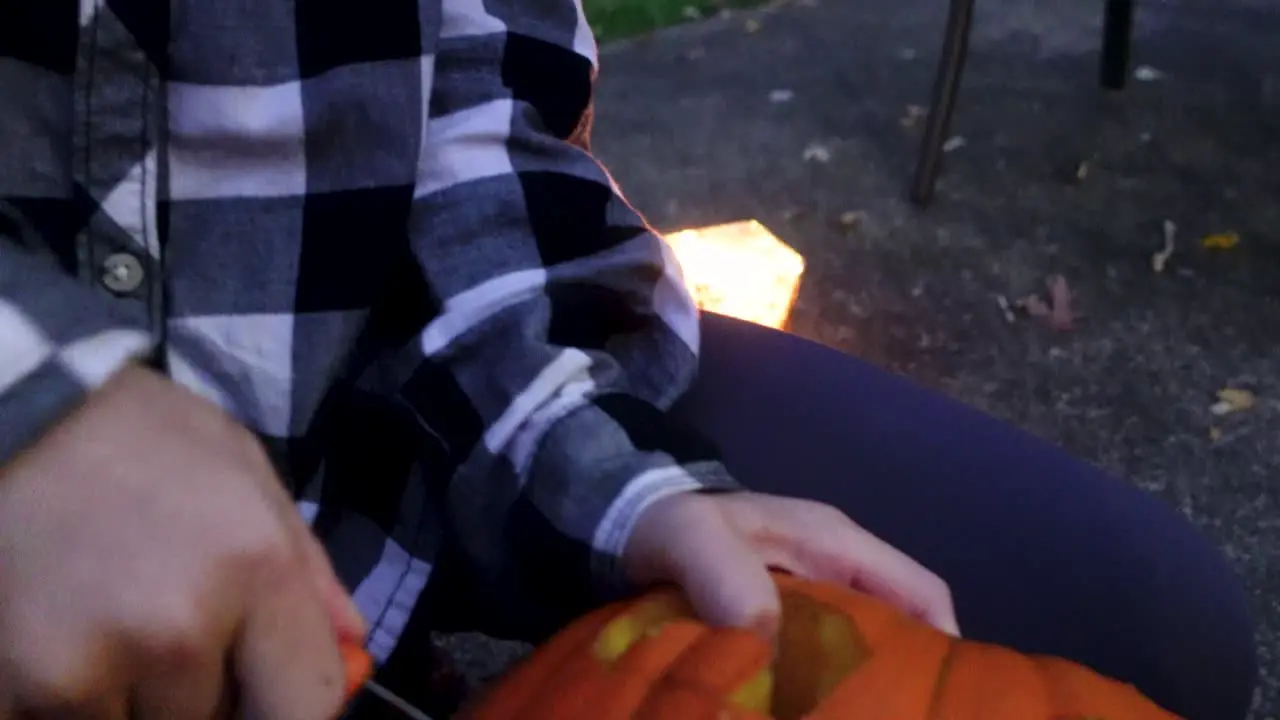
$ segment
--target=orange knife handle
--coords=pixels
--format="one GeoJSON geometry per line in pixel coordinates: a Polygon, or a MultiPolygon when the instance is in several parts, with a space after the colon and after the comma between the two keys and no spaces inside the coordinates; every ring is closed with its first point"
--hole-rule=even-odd
{"type": "Polygon", "coordinates": [[[360,644],[349,642],[343,642],[340,646],[344,669],[345,696],[350,699],[361,690],[364,684],[373,674],[373,660],[360,644]]]}

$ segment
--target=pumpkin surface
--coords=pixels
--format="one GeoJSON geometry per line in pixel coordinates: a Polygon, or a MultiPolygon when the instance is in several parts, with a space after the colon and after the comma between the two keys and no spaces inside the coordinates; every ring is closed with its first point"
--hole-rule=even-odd
{"type": "Polygon", "coordinates": [[[688,605],[675,590],[658,590],[637,599],[608,605],[579,619],[538,648],[487,691],[466,714],[474,720],[962,720],[1178,720],[1132,688],[1067,660],[1023,654],[1003,647],[950,637],[874,598],[846,588],[777,575],[784,611],[776,655],[761,638],[748,631],[709,627],[695,620],[688,605]]]}

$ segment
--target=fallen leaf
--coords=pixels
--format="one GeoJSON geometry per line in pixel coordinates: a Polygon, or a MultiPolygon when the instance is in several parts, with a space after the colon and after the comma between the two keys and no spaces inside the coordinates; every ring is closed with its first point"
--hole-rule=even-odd
{"type": "Polygon", "coordinates": [[[1153,82],[1161,79],[1165,76],[1163,72],[1149,65],[1140,65],[1134,69],[1133,74],[1134,79],[1143,82],[1153,82]]]}
{"type": "Polygon", "coordinates": [[[1052,312],[1051,308],[1037,295],[1032,294],[1022,298],[1016,301],[1015,305],[1032,317],[1040,319],[1046,319],[1051,316],[1052,312]]]}
{"type": "Polygon", "coordinates": [[[1012,308],[1007,298],[1003,295],[996,295],[996,301],[1001,311],[1003,316],[1008,323],[1012,323],[1016,322],[1016,317],[1012,308]]]}
{"type": "Polygon", "coordinates": [[[746,20],[743,26],[746,33],[754,33],[760,30],[762,26],[759,20],[752,18],[747,20],[746,20]]]}
{"type": "Polygon", "coordinates": [[[1227,387],[1217,391],[1217,401],[1210,408],[1210,412],[1217,416],[1223,416],[1252,409],[1256,403],[1256,397],[1252,392],[1243,389],[1227,387]]]}
{"type": "Polygon", "coordinates": [[[863,218],[865,214],[860,211],[845,211],[839,217],[840,224],[846,227],[852,227],[858,224],[863,218]]]}
{"type": "Polygon", "coordinates": [[[1222,250],[1231,249],[1237,246],[1240,241],[1240,237],[1238,233],[1234,232],[1227,232],[1208,235],[1201,240],[1201,246],[1206,249],[1218,249],[1222,250]]]}
{"type": "Polygon", "coordinates": [[[1211,426],[1208,433],[1210,440],[1215,442],[1221,439],[1223,433],[1221,429],[1215,426],[1211,426]]]}
{"type": "Polygon", "coordinates": [[[770,92],[769,97],[770,102],[775,103],[785,103],[791,101],[794,97],[794,92],[789,89],[775,89],[770,92]]]}
{"type": "Polygon", "coordinates": [[[1072,293],[1064,275],[1054,275],[1048,281],[1048,287],[1051,303],[1051,314],[1049,318],[1050,327],[1059,331],[1065,331],[1073,328],[1075,321],[1075,317],[1072,307],[1072,293]]]}
{"type": "Polygon", "coordinates": [[[1164,242],[1161,250],[1157,251],[1152,257],[1152,268],[1155,273],[1162,273],[1166,266],[1175,249],[1175,241],[1177,226],[1172,220],[1165,220],[1163,224],[1164,236],[1164,242]]]}
{"type": "Polygon", "coordinates": [[[927,111],[924,107],[917,105],[908,105],[905,109],[904,114],[900,119],[900,125],[905,128],[909,128],[913,127],[922,119],[927,115],[927,111]]]}
{"type": "Polygon", "coordinates": [[[684,54],[686,58],[692,60],[700,59],[706,56],[706,50],[702,47],[694,47],[684,54]]]}
{"type": "Polygon", "coordinates": [[[1072,293],[1063,275],[1053,275],[1046,282],[1049,299],[1047,303],[1038,295],[1032,294],[1018,300],[1015,305],[1031,317],[1044,320],[1049,327],[1056,331],[1067,331],[1073,329],[1077,318],[1072,308],[1072,293]]]}
{"type": "Polygon", "coordinates": [[[1087,177],[1091,169],[1091,160],[1083,160],[1077,166],[1075,176],[1077,181],[1084,181],[1087,177]]]}
{"type": "Polygon", "coordinates": [[[945,141],[942,146],[942,151],[948,153],[959,149],[967,145],[967,140],[961,136],[952,136],[945,141]]]}
{"type": "Polygon", "coordinates": [[[815,142],[807,146],[802,153],[803,160],[807,162],[809,161],[821,163],[826,163],[830,161],[831,157],[831,151],[825,145],[815,142]]]}

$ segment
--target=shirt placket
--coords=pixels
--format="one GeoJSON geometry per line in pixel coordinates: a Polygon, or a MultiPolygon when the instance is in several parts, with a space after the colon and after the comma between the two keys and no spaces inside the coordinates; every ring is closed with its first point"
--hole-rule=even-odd
{"type": "Polygon", "coordinates": [[[91,212],[76,241],[81,277],[100,285],[123,302],[142,303],[157,337],[163,330],[163,304],[162,259],[158,213],[159,186],[157,154],[165,121],[161,74],[135,35],[106,4],[96,0],[81,0],[81,29],[75,78],[72,175],[91,212]]]}

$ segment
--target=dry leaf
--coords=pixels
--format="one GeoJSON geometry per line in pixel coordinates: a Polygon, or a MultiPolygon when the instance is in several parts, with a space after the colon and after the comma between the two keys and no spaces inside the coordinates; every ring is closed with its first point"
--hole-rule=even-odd
{"type": "Polygon", "coordinates": [[[756,19],[752,18],[747,20],[746,20],[743,26],[746,33],[754,33],[761,29],[761,22],[756,19]]]}
{"type": "Polygon", "coordinates": [[[1153,254],[1152,259],[1152,267],[1154,272],[1162,273],[1175,249],[1175,241],[1177,226],[1172,220],[1165,220],[1163,224],[1164,236],[1164,243],[1162,249],[1153,254]]]}
{"type": "Polygon", "coordinates": [[[1215,442],[1221,439],[1223,433],[1221,429],[1215,426],[1211,426],[1209,429],[1209,436],[1210,440],[1215,442]]]}
{"type": "Polygon", "coordinates": [[[1084,181],[1087,177],[1091,169],[1091,160],[1083,160],[1077,166],[1075,176],[1077,181],[1084,181]]]}
{"type": "Polygon", "coordinates": [[[1206,249],[1231,249],[1237,246],[1240,241],[1240,237],[1238,233],[1234,232],[1227,232],[1208,235],[1201,240],[1201,246],[1206,249]]]}
{"type": "Polygon", "coordinates": [[[1139,65],[1133,72],[1134,79],[1143,82],[1150,82],[1158,80],[1164,77],[1163,72],[1149,65],[1139,65]]]}
{"type": "Polygon", "coordinates": [[[996,295],[996,301],[1006,321],[1013,324],[1016,320],[1016,317],[1012,308],[1007,298],[1003,295],[996,295]]]}
{"type": "Polygon", "coordinates": [[[1052,314],[1052,309],[1037,295],[1030,295],[1016,301],[1016,305],[1030,316],[1039,319],[1048,319],[1052,314]]]}
{"type": "Polygon", "coordinates": [[[927,115],[927,111],[924,107],[917,105],[908,105],[905,109],[904,114],[900,119],[900,125],[905,128],[909,128],[913,127],[922,119],[927,115]]]}
{"type": "Polygon", "coordinates": [[[804,150],[802,154],[803,161],[809,161],[821,163],[826,163],[830,161],[831,157],[831,151],[824,145],[817,142],[809,144],[804,150]]]}
{"type": "Polygon", "coordinates": [[[1247,390],[1236,388],[1223,388],[1216,393],[1218,400],[1210,408],[1211,413],[1217,416],[1223,416],[1252,409],[1256,403],[1256,398],[1254,394],[1247,390]]]}
{"type": "Polygon", "coordinates": [[[794,97],[794,92],[789,89],[775,89],[770,92],[769,97],[770,102],[775,103],[785,103],[791,101],[794,97]]]}
{"type": "Polygon", "coordinates": [[[1032,317],[1044,320],[1049,327],[1056,331],[1067,331],[1073,329],[1077,318],[1072,308],[1072,292],[1063,275],[1053,275],[1046,282],[1049,299],[1048,304],[1038,295],[1029,295],[1017,301],[1016,306],[1032,317]]]}
{"type": "Polygon", "coordinates": [[[967,144],[967,140],[961,136],[952,136],[945,141],[942,146],[942,151],[948,153],[959,149],[963,147],[967,144]]]}
{"type": "Polygon", "coordinates": [[[1066,279],[1061,275],[1054,275],[1048,281],[1048,287],[1051,303],[1051,314],[1049,318],[1050,327],[1059,331],[1065,331],[1073,328],[1075,321],[1075,317],[1072,307],[1072,293],[1066,279]]]}
{"type": "Polygon", "coordinates": [[[853,227],[860,223],[865,216],[864,212],[858,211],[845,211],[839,217],[839,221],[842,226],[849,227],[853,227]]]}
{"type": "Polygon", "coordinates": [[[686,59],[693,60],[701,59],[706,56],[706,50],[702,47],[694,47],[685,54],[686,59]]]}

